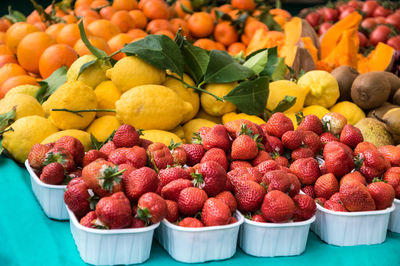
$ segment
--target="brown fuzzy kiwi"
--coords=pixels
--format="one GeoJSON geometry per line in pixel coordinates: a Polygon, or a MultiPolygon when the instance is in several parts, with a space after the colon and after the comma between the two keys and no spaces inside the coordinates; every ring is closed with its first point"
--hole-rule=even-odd
{"type": "Polygon", "coordinates": [[[338,82],[340,92],[340,96],[338,100],[339,101],[351,101],[351,89],[353,81],[354,81],[359,74],[359,72],[355,69],[349,66],[342,66],[335,68],[331,73],[336,79],[338,82]]]}
{"type": "Polygon", "coordinates": [[[390,98],[392,98],[395,93],[400,89],[400,78],[398,77],[394,74],[390,72],[385,71],[381,72],[383,73],[390,83],[391,85],[391,91],[390,98]]]}
{"type": "Polygon", "coordinates": [[[368,112],[367,117],[374,118],[378,118],[382,119],[385,113],[391,109],[399,107],[398,105],[394,105],[390,103],[386,102],[383,105],[368,112]]]}
{"type": "Polygon", "coordinates": [[[296,74],[299,74],[302,69],[305,73],[306,72],[317,69],[316,68],[316,67],[313,60],[311,55],[307,49],[305,48],[298,47],[297,50],[295,58],[292,65],[292,69],[294,70],[296,74]]]}
{"type": "Polygon", "coordinates": [[[380,72],[370,72],[359,75],[355,80],[352,85],[351,92],[351,97],[354,103],[363,109],[367,110],[379,107],[388,100],[391,92],[391,85],[387,78],[380,72]]]}
{"type": "Polygon", "coordinates": [[[400,87],[395,93],[393,96],[392,101],[392,103],[396,105],[400,105],[400,87]]]}

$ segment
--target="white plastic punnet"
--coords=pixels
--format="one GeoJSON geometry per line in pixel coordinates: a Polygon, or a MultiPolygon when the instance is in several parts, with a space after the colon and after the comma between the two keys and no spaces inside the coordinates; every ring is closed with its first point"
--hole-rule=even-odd
{"type": "Polygon", "coordinates": [[[389,227],[388,229],[393,232],[400,233],[400,201],[399,199],[395,199],[394,201],[395,209],[391,214],[390,216],[389,227]]]}

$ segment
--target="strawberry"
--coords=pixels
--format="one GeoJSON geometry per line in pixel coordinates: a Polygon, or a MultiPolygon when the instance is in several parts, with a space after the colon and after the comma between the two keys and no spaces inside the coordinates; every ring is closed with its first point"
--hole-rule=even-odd
{"type": "Polygon", "coordinates": [[[85,216],[81,218],[80,223],[82,225],[89,228],[96,228],[96,227],[95,223],[97,218],[95,211],[89,211],[85,216]]]}
{"type": "Polygon", "coordinates": [[[147,157],[146,150],[143,148],[138,146],[134,146],[134,147],[128,149],[128,150],[126,153],[126,158],[127,162],[128,162],[135,167],[138,168],[144,167],[147,163],[147,157]]]}
{"type": "Polygon", "coordinates": [[[292,150],[291,157],[293,161],[295,161],[299,159],[305,158],[314,157],[314,153],[311,149],[307,148],[304,148],[302,147],[297,149],[293,151],[292,150]]]}
{"type": "Polygon", "coordinates": [[[365,177],[360,173],[361,172],[355,171],[348,174],[347,174],[341,178],[340,182],[340,186],[345,182],[349,181],[350,180],[354,180],[358,181],[364,185],[368,185],[367,184],[365,177]]]}
{"type": "Polygon", "coordinates": [[[294,219],[296,221],[304,221],[309,219],[314,216],[314,215],[316,211],[316,204],[314,200],[310,196],[301,194],[299,194],[293,197],[294,204],[295,202],[294,219]]]}
{"type": "Polygon", "coordinates": [[[84,167],[94,161],[101,158],[102,159],[107,160],[108,156],[105,154],[97,150],[89,150],[84,156],[82,162],[82,166],[84,167]]]}
{"type": "Polygon", "coordinates": [[[150,140],[145,139],[141,138],[139,140],[139,146],[147,150],[148,147],[152,144],[154,143],[150,140]]]}
{"type": "Polygon", "coordinates": [[[357,181],[349,181],[342,184],[339,191],[340,195],[340,199],[347,210],[352,211],[370,211],[376,209],[375,203],[367,188],[364,185],[357,181]]]}
{"type": "Polygon", "coordinates": [[[146,223],[142,220],[138,218],[134,217],[132,218],[132,222],[129,228],[142,228],[146,226],[146,223]]]}
{"type": "Polygon", "coordinates": [[[113,163],[118,165],[121,164],[127,163],[127,154],[129,153],[130,149],[131,148],[117,148],[108,155],[108,160],[113,163]]]}
{"type": "Polygon", "coordinates": [[[354,155],[358,155],[362,153],[367,150],[372,149],[377,149],[375,145],[369,142],[364,142],[366,141],[359,143],[354,150],[354,155]]]}
{"type": "Polygon", "coordinates": [[[138,200],[142,195],[148,192],[155,192],[158,186],[158,178],[157,174],[153,169],[146,167],[142,167],[142,168],[132,171],[127,178],[123,180],[123,188],[126,195],[129,200],[134,202],[138,200]]]}
{"type": "Polygon", "coordinates": [[[72,155],[68,150],[60,148],[51,148],[46,154],[45,160],[44,160],[43,164],[44,166],[54,162],[57,162],[61,164],[64,168],[66,172],[70,172],[74,170],[75,166],[74,159],[72,155]]]}
{"type": "Polygon", "coordinates": [[[334,112],[330,112],[332,113],[325,114],[322,118],[321,120],[324,126],[327,130],[325,130],[335,135],[336,135],[340,134],[343,128],[347,123],[347,119],[342,115],[338,113],[334,112]]]}
{"type": "Polygon", "coordinates": [[[321,135],[323,132],[323,125],[321,121],[316,115],[312,114],[305,116],[302,121],[297,128],[297,130],[311,131],[317,134],[317,135],[321,135]]]}
{"type": "Polygon", "coordinates": [[[83,144],[77,139],[71,136],[63,136],[55,142],[54,147],[54,148],[58,148],[68,150],[72,156],[76,165],[81,165],[85,152],[83,144]]]}
{"type": "Polygon", "coordinates": [[[307,186],[305,186],[301,189],[304,193],[312,198],[316,198],[314,187],[315,186],[309,185],[307,186]]]}
{"type": "Polygon", "coordinates": [[[132,219],[132,210],[128,199],[123,192],[117,192],[110,196],[101,198],[96,206],[96,215],[101,222],[111,229],[125,228],[131,225],[132,219]]]}
{"type": "Polygon", "coordinates": [[[231,158],[234,160],[250,160],[255,158],[258,154],[258,147],[257,140],[256,140],[251,137],[247,135],[240,135],[233,141],[231,149],[231,158]]]}
{"type": "Polygon", "coordinates": [[[283,156],[278,156],[274,158],[274,161],[280,166],[286,167],[286,169],[289,165],[289,162],[287,158],[283,156]]]}
{"type": "Polygon", "coordinates": [[[367,183],[371,183],[373,178],[382,176],[386,170],[390,168],[390,162],[376,149],[369,149],[358,155],[361,160],[363,160],[361,168],[359,170],[362,175],[366,178],[367,182],[367,183]]]}
{"type": "Polygon", "coordinates": [[[392,167],[387,170],[384,175],[384,179],[383,180],[389,184],[395,189],[396,197],[396,198],[400,198],[400,167],[392,167]]]}
{"type": "Polygon", "coordinates": [[[266,136],[267,142],[264,147],[266,151],[271,153],[274,152],[278,153],[281,155],[283,154],[284,150],[283,144],[279,138],[274,136],[266,136]]]}
{"type": "Polygon", "coordinates": [[[174,143],[171,139],[171,144],[167,147],[169,148],[173,158],[173,164],[178,165],[185,165],[187,160],[187,156],[185,151],[182,147],[178,147],[182,144],[180,143],[174,143]]]}
{"type": "Polygon", "coordinates": [[[400,166],[400,148],[392,145],[386,145],[378,148],[378,150],[390,163],[392,167],[396,166],[400,166]]]}
{"type": "Polygon", "coordinates": [[[292,184],[290,178],[289,178],[287,173],[281,170],[276,170],[268,172],[262,177],[262,185],[266,187],[268,193],[269,192],[274,190],[278,190],[287,193],[289,192],[292,184]]]}
{"type": "Polygon", "coordinates": [[[202,163],[209,161],[214,161],[221,165],[224,169],[226,172],[228,168],[228,161],[226,156],[225,151],[219,148],[211,148],[206,152],[201,160],[201,164],[202,163]]]}
{"type": "Polygon", "coordinates": [[[350,124],[346,124],[343,128],[340,135],[340,142],[341,142],[354,149],[356,146],[364,140],[361,132],[360,129],[359,129],[355,127],[350,124]]]}
{"type": "Polygon", "coordinates": [[[195,218],[191,217],[187,217],[178,223],[178,226],[193,228],[204,227],[204,224],[199,220],[195,218]]]}
{"type": "Polygon", "coordinates": [[[329,199],[329,200],[340,203],[341,204],[343,204],[340,199],[340,193],[338,192],[334,193],[329,199]]]}
{"type": "Polygon", "coordinates": [[[220,193],[214,198],[221,200],[222,201],[229,206],[230,210],[232,213],[236,211],[237,207],[237,203],[235,198],[231,192],[227,191],[224,191],[220,193]]]}
{"type": "Polygon", "coordinates": [[[286,116],[282,113],[278,112],[272,115],[267,122],[265,128],[268,135],[274,136],[280,138],[281,138],[284,133],[288,131],[294,130],[294,127],[292,121],[286,116]]]}
{"type": "Polygon", "coordinates": [[[206,161],[208,162],[201,163],[198,170],[196,170],[196,173],[192,175],[194,178],[194,184],[199,187],[203,189],[209,197],[215,196],[221,192],[222,192],[226,183],[227,176],[225,171],[221,165],[216,162],[212,161],[206,161]]]}
{"type": "Polygon", "coordinates": [[[319,136],[315,133],[311,131],[301,131],[303,136],[303,142],[305,146],[306,146],[313,151],[314,155],[317,155],[322,148],[323,146],[319,136]]]}
{"type": "Polygon", "coordinates": [[[202,139],[203,146],[205,150],[209,150],[212,148],[219,148],[225,151],[226,152],[230,149],[231,143],[230,139],[229,138],[228,132],[224,126],[222,125],[215,125],[206,133],[202,139]]]}
{"type": "Polygon", "coordinates": [[[265,161],[271,160],[272,159],[270,155],[266,151],[262,150],[259,150],[257,155],[251,162],[252,166],[256,166],[265,161]]]}
{"type": "Polygon", "coordinates": [[[155,224],[159,222],[165,218],[167,214],[167,205],[165,201],[162,197],[155,193],[151,192],[147,192],[140,197],[138,201],[137,218],[144,220],[148,224],[155,224]]]}
{"type": "Polygon", "coordinates": [[[299,193],[301,188],[301,184],[299,180],[296,175],[295,175],[291,173],[287,173],[287,175],[291,183],[291,186],[289,192],[289,196],[293,197],[299,193]]]}
{"type": "Polygon", "coordinates": [[[174,201],[178,201],[180,193],[182,190],[188,187],[192,187],[193,185],[191,181],[186,179],[178,179],[173,181],[172,181],[163,187],[162,187],[161,191],[161,195],[164,199],[168,199],[174,201]]]}
{"type": "Polygon", "coordinates": [[[351,171],[355,166],[354,161],[354,157],[350,148],[346,145],[339,142],[330,142],[325,145],[323,152],[323,156],[325,161],[325,165],[328,173],[331,173],[335,175],[335,177],[339,178],[345,175],[351,171]]]}
{"type": "Polygon", "coordinates": [[[256,124],[248,120],[244,119],[238,119],[236,120],[230,121],[225,124],[224,125],[232,139],[234,139],[245,132],[253,136],[257,134],[259,135],[263,134],[261,129],[260,131],[256,124]]]}
{"type": "Polygon", "coordinates": [[[249,168],[254,167],[249,162],[245,161],[232,161],[230,165],[230,170],[232,170],[238,168],[249,168]]]}
{"type": "Polygon", "coordinates": [[[273,190],[275,191],[268,192],[265,196],[261,207],[261,211],[264,219],[270,222],[277,223],[281,223],[288,222],[293,217],[295,209],[295,204],[293,200],[286,194],[278,190],[273,190]]]}
{"type": "Polygon", "coordinates": [[[255,166],[254,168],[237,168],[228,172],[227,177],[228,181],[232,183],[234,183],[240,180],[251,180],[256,182],[259,183],[262,181],[262,175],[255,166]]]}
{"type": "Polygon", "coordinates": [[[324,203],[323,207],[329,210],[335,211],[338,212],[348,212],[348,210],[341,204],[340,203],[329,200],[328,200],[324,203]]]}
{"type": "Polygon", "coordinates": [[[237,219],[233,216],[231,216],[229,221],[228,224],[233,224],[237,222],[237,219]]]}
{"type": "Polygon", "coordinates": [[[254,214],[251,219],[252,221],[256,222],[260,222],[265,223],[266,221],[262,215],[260,214],[254,214]]]}
{"type": "Polygon", "coordinates": [[[329,173],[319,177],[316,181],[314,187],[314,189],[316,197],[330,198],[333,194],[339,191],[339,184],[336,178],[333,174],[329,173]]]}
{"type": "Polygon", "coordinates": [[[159,143],[154,143],[149,146],[147,150],[148,155],[149,157],[149,161],[150,161],[153,168],[158,172],[159,170],[167,168],[168,165],[172,165],[173,163],[173,158],[168,148],[165,144],[161,143],[157,142],[159,143]]]}
{"type": "Polygon", "coordinates": [[[378,210],[383,210],[391,206],[395,197],[395,191],[391,185],[384,182],[378,179],[378,180],[368,185],[367,188],[373,199],[375,203],[377,211],[378,210]]]}
{"type": "Polygon", "coordinates": [[[178,205],[179,211],[182,215],[194,215],[202,209],[204,204],[208,198],[208,197],[205,191],[201,189],[194,187],[187,187],[182,190],[179,195],[178,201],[178,205]]]}
{"type": "Polygon", "coordinates": [[[159,178],[160,184],[162,187],[166,185],[172,181],[179,179],[186,179],[190,180],[192,179],[190,174],[182,167],[180,166],[176,166],[178,167],[172,167],[160,170],[159,174],[159,178]]]}
{"type": "Polygon", "coordinates": [[[101,147],[99,151],[107,155],[108,157],[116,148],[115,144],[111,141],[109,141],[101,147]]]}
{"type": "Polygon", "coordinates": [[[202,145],[198,144],[183,144],[182,147],[186,153],[187,157],[187,165],[192,166],[200,162],[205,152],[205,151],[202,145]]]}
{"type": "Polygon", "coordinates": [[[263,201],[264,197],[266,193],[265,189],[259,184],[253,181],[249,180],[243,180],[238,182],[234,186],[235,197],[237,201],[237,205],[238,209],[242,212],[250,212],[257,211],[260,207],[263,201]]]}
{"type": "Polygon", "coordinates": [[[223,201],[219,199],[215,198],[210,198],[205,201],[205,202],[202,209],[201,216],[201,220],[205,226],[212,226],[225,225],[229,223],[230,222],[231,212],[229,206],[223,201]]]}
{"type": "Polygon", "coordinates": [[[82,176],[71,179],[66,188],[67,189],[72,186],[76,184],[83,183],[85,183],[82,177],[80,177],[82,176]]]}
{"type": "Polygon", "coordinates": [[[135,167],[128,163],[126,163],[118,165],[118,168],[120,171],[125,170],[122,175],[121,178],[122,179],[121,182],[126,182],[126,179],[127,181],[129,175],[136,169],[135,167]]]}
{"type": "Polygon", "coordinates": [[[67,183],[69,184],[73,179],[80,178],[82,175],[82,169],[76,169],[76,170],[67,174],[65,178],[67,178],[64,180],[71,180],[67,183]]]}
{"type": "Polygon", "coordinates": [[[284,147],[290,150],[295,150],[301,146],[303,141],[302,138],[302,134],[298,131],[286,131],[282,136],[281,140],[284,147]]]}
{"type": "Polygon", "coordinates": [[[133,126],[126,124],[119,126],[114,135],[112,140],[116,147],[119,148],[125,147],[128,148],[138,145],[139,145],[139,138],[140,134],[137,132],[133,126]]]}
{"type": "Polygon", "coordinates": [[[165,201],[167,208],[167,213],[165,218],[169,221],[169,222],[174,223],[178,220],[179,216],[178,206],[177,202],[169,200],[165,200],[165,201]]]}
{"type": "Polygon", "coordinates": [[[49,164],[44,167],[43,166],[42,172],[40,176],[40,180],[44,183],[52,185],[57,185],[61,184],[64,180],[65,176],[64,174],[64,170],[63,166],[59,163],[58,162],[54,162],[49,164]]]}
{"type": "Polygon", "coordinates": [[[294,161],[290,167],[291,172],[297,176],[302,184],[305,185],[310,185],[314,184],[318,177],[321,175],[320,172],[319,166],[317,162],[314,158],[303,158],[295,161],[294,161]]]}
{"type": "Polygon", "coordinates": [[[42,144],[34,144],[31,149],[28,155],[28,161],[30,166],[35,169],[41,169],[45,160],[47,152],[51,149],[50,147],[42,144]]]}
{"type": "Polygon", "coordinates": [[[258,171],[263,175],[268,172],[274,170],[279,170],[279,165],[273,160],[269,160],[261,163],[257,166],[258,171]]]}
{"type": "Polygon", "coordinates": [[[68,207],[75,215],[79,219],[89,212],[91,210],[90,205],[90,199],[91,197],[88,191],[88,187],[83,181],[80,177],[79,181],[77,178],[74,182],[71,181],[66,190],[64,194],[64,202],[68,207]]]}
{"type": "Polygon", "coordinates": [[[323,145],[324,145],[329,142],[333,141],[337,141],[338,143],[339,139],[336,136],[329,132],[325,132],[320,135],[320,140],[322,144],[323,145]]]}
{"type": "Polygon", "coordinates": [[[203,126],[198,129],[198,132],[194,132],[193,135],[192,139],[192,143],[198,144],[202,144],[203,143],[203,139],[206,133],[207,134],[211,129],[212,128],[203,126]]]}
{"type": "Polygon", "coordinates": [[[327,200],[324,198],[316,198],[315,200],[316,204],[318,204],[323,207],[324,207],[324,203],[325,204],[327,200]]]}

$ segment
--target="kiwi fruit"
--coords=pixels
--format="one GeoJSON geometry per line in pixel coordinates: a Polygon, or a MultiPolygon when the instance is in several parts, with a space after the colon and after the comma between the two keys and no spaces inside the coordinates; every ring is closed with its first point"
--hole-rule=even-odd
{"type": "Polygon", "coordinates": [[[356,124],[355,123],[355,127],[359,128],[363,136],[365,142],[366,141],[372,143],[377,147],[379,148],[380,146],[389,145],[393,145],[394,143],[392,135],[388,132],[385,126],[385,124],[373,118],[365,118],[361,120],[356,124]]]}
{"type": "Polygon", "coordinates": [[[385,102],[383,105],[368,112],[367,117],[373,118],[382,119],[385,113],[391,109],[395,108],[400,107],[400,106],[394,105],[388,102],[385,102]]]}
{"type": "Polygon", "coordinates": [[[379,107],[388,100],[391,92],[391,85],[387,78],[380,72],[375,71],[362,74],[357,76],[352,85],[351,90],[351,97],[353,102],[363,109],[367,110],[379,107]]]}
{"type": "Polygon", "coordinates": [[[336,68],[330,73],[336,78],[336,79],[338,83],[340,92],[340,96],[338,100],[339,101],[351,101],[351,89],[353,82],[355,79],[359,74],[359,72],[355,69],[349,66],[341,66],[336,68]]]}
{"type": "Polygon", "coordinates": [[[395,135],[400,135],[400,107],[389,110],[390,111],[386,112],[382,118],[382,122],[383,122],[386,124],[388,131],[395,135]]]}
{"type": "Polygon", "coordinates": [[[400,89],[398,89],[393,96],[392,101],[392,103],[396,105],[400,105],[400,89]]]}
{"type": "Polygon", "coordinates": [[[398,89],[400,89],[400,78],[398,77],[394,74],[390,72],[384,71],[382,71],[383,75],[384,75],[391,85],[391,91],[390,98],[393,97],[393,96],[398,89]]]}

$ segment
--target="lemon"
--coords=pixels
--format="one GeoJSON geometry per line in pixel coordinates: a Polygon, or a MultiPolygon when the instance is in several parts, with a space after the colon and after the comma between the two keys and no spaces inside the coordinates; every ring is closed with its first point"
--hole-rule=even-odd
{"type": "Polygon", "coordinates": [[[72,129],[68,129],[70,130],[65,130],[57,132],[48,136],[43,140],[42,139],[41,144],[45,144],[55,142],[59,139],[64,136],[71,136],[79,140],[83,145],[85,149],[85,151],[88,151],[92,146],[90,136],[90,134],[84,131],[80,130],[72,129]]]}
{"type": "Polygon", "coordinates": [[[316,115],[317,117],[321,119],[324,115],[330,112],[329,110],[319,105],[310,105],[312,106],[308,106],[304,108],[303,108],[302,112],[304,116],[312,114],[316,115]]]}
{"type": "MultiPolygon", "coordinates": [[[[94,91],[96,95],[98,104],[97,107],[99,109],[115,109],[115,103],[121,96],[121,91],[116,87],[112,81],[103,81],[96,87],[94,91]]],[[[115,113],[111,112],[99,112],[96,114],[98,117],[103,116],[115,115],[115,113]]]]}
{"type": "Polygon", "coordinates": [[[130,124],[136,128],[145,129],[145,130],[150,129],[171,130],[181,123],[187,114],[192,111],[192,107],[190,103],[184,101],[170,88],[160,85],[142,85],[133,88],[122,94],[121,98],[116,103],[117,118],[121,120],[125,124],[130,124]]]}
{"type": "Polygon", "coordinates": [[[184,124],[183,127],[185,138],[186,143],[191,143],[192,141],[193,133],[198,132],[201,127],[212,127],[217,124],[213,122],[208,120],[202,119],[196,118],[198,119],[193,119],[184,124]]]}
{"type": "Polygon", "coordinates": [[[159,130],[145,130],[141,133],[143,133],[143,137],[142,135],[141,138],[149,140],[153,142],[159,142],[163,143],[168,146],[171,142],[171,138],[175,144],[181,142],[182,144],[182,139],[180,138],[175,134],[167,131],[159,130]]]}
{"type": "Polygon", "coordinates": [[[109,69],[106,74],[122,92],[125,92],[132,88],[140,85],[151,84],[162,84],[165,80],[166,75],[164,70],[155,67],[139,58],[135,56],[128,56],[123,58],[116,63],[113,68],[109,69]]]}
{"type": "Polygon", "coordinates": [[[23,94],[16,94],[9,96],[0,100],[0,115],[9,111],[16,105],[16,114],[15,121],[23,117],[35,115],[44,117],[45,115],[42,107],[38,101],[33,97],[29,95],[23,94]]]}
{"type": "MultiPolygon", "coordinates": [[[[183,122],[186,122],[194,117],[197,113],[198,112],[200,103],[199,96],[195,91],[194,89],[185,87],[185,85],[180,81],[174,78],[168,77],[164,83],[162,84],[167,87],[168,87],[176,92],[184,101],[189,102],[192,106],[193,110],[184,117],[183,122]]],[[[194,82],[188,75],[184,74],[183,76],[183,80],[188,84],[192,86],[196,86],[194,82]]]]}
{"type": "Polygon", "coordinates": [[[22,163],[26,160],[31,148],[34,144],[39,143],[44,139],[50,135],[55,133],[59,130],[46,118],[39,116],[35,115],[33,116],[27,116],[17,120],[10,126],[14,131],[8,131],[3,134],[3,138],[1,144],[17,161],[22,163]]]}
{"type": "Polygon", "coordinates": [[[319,70],[314,70],[306,73],[299,79],[297,84],[302,88],[309,89],[309,93],[306,98],[305,103],[306,106],[313,105],[320,105],[323,107],[328,108],[334,105],[339,97],[340,93],[338,83],[335,77],[331,74],[325,71],[319,70]]]}
{"type": "Polygon", "coordinates": [[[212,116],[205,112],[203,108],[200,108],[198,112],[194,118],[196,119],[199,118],[211,121],[217,124],[222,124],[222,117],[220,116],[212,116]]]}
{"type": "Polygon", "coordinates": [[[357,122],[366,117],[365,114],[362,109],[361,109],[355,104],[351,102],[347,101],[343,101],[336,104],[330,108],[330,111],[339,113],[343,115],[351,125],[355,125],[357,122]]]}
{"type": "Polygon", "coordinates": [[[299,126],[297,124],[296,113],[285,113],[286,116],[291,119],[292,122],[294,126],[294,130],[295,129],[299,126]]]}
{"type": "Polygon", "coordinates": [[[86,130],[89,134],[93,134],[95,138],[99,141],[103,142],[104,141],[112,134],[114,130],[117,130],[120,125],[121,125],[117,118],[114,116],[107,115],[109,116],[103,116],[96,119],[92,122],[86,130]]]}
{"type": "MultiPolygon", "coordinates": [[[[221,116],[226,113],[232,112],[236,110],[236,106],[232,103],[227,101],[219,101],[214,97],[206,93],[201,93],[201,105],[205,112],[213,116],[221,116]]],[[[221,98],[229,93],[237,84],[236,81],[235,83],[217,84],[208,84],[205,88],[205,90],[221,98]]]]}
{"type": "Polygon", "coordinates": [[[94,89],[95,87],[103,81],[107,80],[106,71],[111,68],[111,64],[107,61],[98,61],[86,69],[79,76],[80,69],[84,64],[97,59],[94,55],[84,55],[73,62],[69,69],[67,73],[67,81],[78,80],[83,82],[87,85],[94,89]]]}
{"type": "Polygon", "coordinates": [[[280,80],[278,81],[274,81],[269,84],[269,96],[267,102],[267,109],[272,110],[278,105],[280,101],[284,99],[285,96],[292,96],[296,97],[296,103],[292,107],[285,111],[285,113],[296,113],[300,111],[303,107],[306,96],[310,89],[299,87],[296,83],[286,80],[280,80]]]}
{"type": "Polygon", "coordinates": [[[50,109],[60,109],[65,108],[73,110],[79,110],[96,109],[97,105],[97,101],[95,93],[91,88],[81,81],[68,81],[59,87],[55,93],[50,96],[46,104],[46,108],[50,111],[50,117],[53,122],[58,128],[63,130],[68,129],[83,129],[87,127],[95,117],[95,112],[84,112],[80,113],[81,117],[73,113],[61,111],[53,111],[50,109]]]}
{"type": "Polygon", "coordinates": [[[35,85],[25,84],[27,85],[20,85],[13,88],[6,93],[5,97],[7,97],[16,94],[24,94],[29,95],[33,97],[35,97],[37,92],[38,91],[40,87],[35,85]]]}
{"type": "Polygon", "coordinates": [[[171,132],[178,136],[178,137],[182,139],[183,137],[184,139],[184,131],[182,126],[180,125],[178,125],[178,126],[170,131],[171,132]]]}
{"type": "Polygon", "coordinates": [[[243,113],[238,113],[232,112],[230,113],[225,114],[222,116],[222,120],[223,124],[225,124],[231,121],[237,120],[240,119],[245,119],[250,121],[254,123],[259,125],[264,124],[267,122],[265,121],[259,117],[254,115],[250,115],[243,113]]]}

